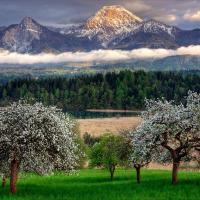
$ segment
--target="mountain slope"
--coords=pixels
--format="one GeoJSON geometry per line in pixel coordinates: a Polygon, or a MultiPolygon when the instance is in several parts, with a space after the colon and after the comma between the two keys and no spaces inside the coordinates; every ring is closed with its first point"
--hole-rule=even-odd
{"type": "Polygon", "coordinates": [[[176,34],[176,41],[179,46],[183,46],[196,45],[200,45],[200,29],[196,29],[192,30],[186,30],[178,31],[176,34]]]}
{"type": "Polygon", "coordinates": [[[150,20],[141,23],[137,26],[131,31],[127,34],[122,33],[121,35],[120,35],[109,44],[110,49],[111,48],[118,49],[124,49],[129,50],[137,48],[159,48],[174,49],[179,47],[179,46],[176,41],[176,33],[182,31],[176,27],[166,25],[166,24],[154,20],[150,20]]]}
{"type": "Polygon", "coordinates": [[[84,24],[78,28],[74,28],[67,32],[78,36],[79,37],[87,37],[96,44],[98,44],[101,48],[106,49],[116,49],[129,50],[139,48],[156,48],[175,49],[181,46],[197,45],[200,44],[200,29],[186,31],[182,30],[177,27],[167,25],[159,21],[153,20],[144,21],[130,12],[124,8],[120,6],[106,6],[101,9],[93,16],[87,20],[85,24],[84,24]]]}
{"type": "Polygon", "coordinates": [[[30,17],[26,17],[18,24],[0,28],[0,48],[6,49],[10,51],[15,51],[21,53],[61,52],[72,51],[87,51],[101,49],[113,49],[130,50],[138,48],[153,48],[176,49],[182,46],[196,45],[200,45],[200,29],[190,30],[182,30],[176,27],[167,25],[161,22],[153,20],[144,21],[121,6],[105,6],[96,13],[96,14],[88,19],[84,24],[70,28],[60,29],[42,26],[30,17]]]}
{"type": "Polygon", "coordinates": [[[130,32],[135,26],[143,21],[143,20],[138,17],[121,6],[104,6],[103,8],[98,11],[95,15],[89,18],[83,26],[82,26],[77,34],[82,36],[86,36],[92,40],[95,40],[99,42],[102,46],[106,48],[110,41],[111,41],[116,37],[122,33],[130,32]]]}
{"type": "Polygon", "coordinates": [[[171,56],[164,58],[153,60],[155,59],[141,60],[135,60],[119,62],[117,62],[99,63],[91,67],[92,69],[97,70],[125,69],[129,68],[127,69],[141,70],[141,69],[149,71],[185,71],[189,71],[193,70],[198,71],[200,72],[200,57],[196,56],[187,55],[183,55],[181,56],[171,56]]]}
{"type": "Polygon", "coordinates": [[[0,39],[0,47],[7,49],[11,51],[16,51],[22,53],[38,53],[46,51],[51,52],[70,51],[85,50],[85,48],[92,49],[93,49],[92,45],[90,48],[90,42],[88,38],[76,38],[75,36],[71,35],[63,35],[59,33],[52,31],[36,22],[36,21],[29,17],[25,17],[21,22],[20,24],[10,26],[4,30],[0,39]],[[82,48],[85,47],[84,49],[82,48]]]}

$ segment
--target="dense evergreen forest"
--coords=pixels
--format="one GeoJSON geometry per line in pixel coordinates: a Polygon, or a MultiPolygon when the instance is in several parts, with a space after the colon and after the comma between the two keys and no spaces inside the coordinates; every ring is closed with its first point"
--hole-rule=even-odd
{"type": "Polygon", "coordinates": [[[119,72],[109,72],[105,74],[83,75],[72,78],[63,78],[59,77],[38,79],[30,78],[26,78],[8,81],[7,83],[0,86],[0,102],[1,106],[7,105],[12,101],[16,101],[20,99],[25,99],[30,102],[39,101],[43,102],[46,105],[55,105],[65,110],[80,110],[96,108],[97,109],[105,108],[124,109],[144,109],[144,102],[145,98],[159,98],[164,97],[169,100],[173,99],[177,102],[184,101],[184,97],[189,90],[200,92],[200,75],[196,74],[184,74],[180,72],[156,72],[132,71],[126,70],[119,72]]]}

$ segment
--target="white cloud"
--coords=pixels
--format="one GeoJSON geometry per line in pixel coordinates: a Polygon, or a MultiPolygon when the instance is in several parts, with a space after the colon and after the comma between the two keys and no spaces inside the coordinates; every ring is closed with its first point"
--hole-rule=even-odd
{"type": "Polygon", "coordinates": [[[176,54],[179,55],[187,55],[200,56],[200,45],[195,45],[197,46],[182,47],[181,46],[178,50],[177,48],[176,54]]]}
{"type": "Polygon", "coordinates": [[[183,18],[186,20],[195,22],[200,21],[200,10],[194,13],[189,12],[184,15],[183,18]]]}
{"type": "Polygon", "coordinates": [[[125,6],[128,10],[129,9],[133,10],[133,12],[144,12],[148,11],[152,9],[152,6],[148,4],[141,1],[135,0],[136,1],[127,2],[126,1],[125,6]]]}
{"type": "Polygon", "coordinates": [[[200,45],[196,46],[182,47],[176,50],[158,49],[151,49],[145,48],[137,49],[129,51],[115,50],[97,50],[89,52],[66,52],[58,54],[44,53],[39,54],[35,55],[27,54],[21,54],[14,52],[5,51],[5,50],[0,51],[0,63],[3,64],[44,64],[53,63],[51,64],[58,63],[69,63],[76,62],[74,63],[83,62],[91,62],[96,61],[96,62],[119,61],[127,60],[148,59],[152,59],[150,58],[157,59],[177,55],[189,55],[200,56],[200,45]]]}
{"type": "Polygon", "coordinates": [[[169,15],[158,16],[154,17],[156,20],[168,23],[177,21],[178,19],[178,17],[176,15],[172,14],[167,14],[169,15]]]}

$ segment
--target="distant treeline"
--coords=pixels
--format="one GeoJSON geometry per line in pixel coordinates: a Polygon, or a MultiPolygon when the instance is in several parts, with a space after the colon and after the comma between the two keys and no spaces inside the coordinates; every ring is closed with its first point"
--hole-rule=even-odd
{"type": "Polygon", "coordinates": [[[14,80],[8,82],[0,86],[0,106],[7,105],[12,101],[16,101],[20,99],[25,99],[32,102],[36,101],[40,101],[47,105],[55,105],[65,110],[82,110],[90,108],[101,109],[113,108],[114,109],[144,109],[144,102],[145,98],[152,98],[154,99],[164,97],[169,100],[173,99],[176,102],[184,101],[184,97],[189,90],[200,92],[200,75],[192,73],[193,74],[184,74],[180,72],[156,72],[132,71],[126,70],[119,72],[109,72],[105,74],[85,75],[72,78],[63,78],[59,77],[40,79],[35,79],[29,78],[14,80]]]}

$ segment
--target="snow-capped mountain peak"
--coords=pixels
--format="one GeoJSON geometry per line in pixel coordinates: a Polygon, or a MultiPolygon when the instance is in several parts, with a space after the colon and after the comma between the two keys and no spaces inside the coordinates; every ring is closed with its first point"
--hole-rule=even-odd
{"type": "Polygon", "coordinates": [[[152,20],[149,20],[145,22],[142,23],[142,28],[144,32],[159,33],[163,32],[169,35],[174,36],[174,32],[176,28],[177,29],[176,27],[170,26],[155,20],[151,19],[152,20]]]}
{"type": "Polygon", "coordinates": [[[163,37],[167,37],[173,40],[176,36],[178,28],[164,24],[164,23],[154,20],[143,21],[143,20],[121,6],[116,5],[112,6],[104,6],[103,8],[96,12],[96,14],[88,19],[85,24],[84,24],[77,29],[71,29],[67,34],[75,34],[79,37],[88,37],[91,41],[95,41],[98,44],[103,48],[109,48],[117,45],[118,43],[126,38],[131,37],[133,40],[137,33],[152,35],[163,35],[163,37]]]}
{"type": "Polygon", "coordinates": [[[42,30],[42,26],[35,21],[35,20],[30,17],[24,17],[21,22],[20,21],[19,27],[25,31],[32,32],[34,34],[40,34],[42,32],[41,28],[42,30]]]}
{"type": "Polygon", "coordinates": [[[24,17],[20,23],[18,24],[9,26],[5,31],[5,32],[2,38],[1,37],[1,41],[3,45],[6,49],[10,49],[12,51],[24,52],[28,52],[32,50],[33,47],[32,46],[33,41],[39,41],[42,33],[45,28],[38,23],[30,17],[24,17]]]}
{"type": "Polygon", "coordinates": [[[153,20],[144,21],[132,13],[121,6],[117,6],[105,6],[101,9],[93,16],[88,19],[85,23],[78,26],[62,29],[51,28],[41,25],[30,17],[26,17],[18,24],[14,24],[7,27],[0,27],[0,48],[6,49],[10,51],[14,51],[22,53],[40,53],[45,51],[50,52],[79,51],[87,51],[99,49],[113,49],[130,50],[138,48],[156,48],[175,49],[181,46],[198,45],[200,44],[200,29],[190,30],[182,30],[176,27],[167,25],[159,21],[153,20]]]}
{"type": "Polygon", "coordinates": [[[22,25],[35,24],[40,25],[32,18],[27,16],[23,18],[20,23],[22,25]]]}
{"type": "Polygon", "coordinates": [[[102,44],[102,45],[106,47],[109,42],[115,37],[123,32],[130,32],[136,24],[141,23],[143,20],[124,8],[124,7],[116,5],[112,6],[105,6],[101,9],[93,16],[89,18],[85,24],[81,33],[82,35],[87,36],[90,38],[96,37],[102,44]]]}
{"type": "Polygon", "coordinates": [[[123,26],[129,26],[130,24],[142,22],[142,19],[141,19],[127,10],[121,6],[105,6],[97,12],[93,17],[89,18],[85,26],[86,28],[91,29],[107,28],[114,29],[119,28],[123,26]]]}

